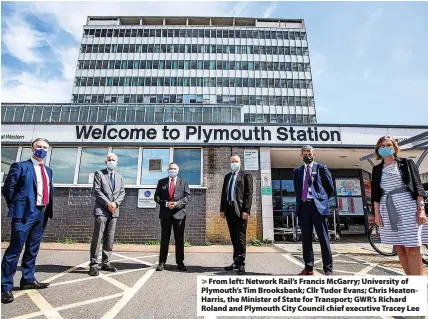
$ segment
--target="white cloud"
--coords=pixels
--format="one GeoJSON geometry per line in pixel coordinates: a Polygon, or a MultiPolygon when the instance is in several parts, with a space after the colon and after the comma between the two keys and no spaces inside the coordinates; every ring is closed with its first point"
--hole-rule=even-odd
{"type": "Polygon", "coordinates": [[[245,16],[245,12],[247,11],[248,5],[251,3],[248,1],[240,1],[231,11],[232,15],[235,16],[245,16]]]}
{"type": "Polygon", "coordinates": [[[233,16],[234,11],[236,16],[246,14],[250,7],[248,1],[240,2],[234,7],[228,2],[133,2],[78,2],[14,2],[14,15],[4,18],[6,29],[2,40],[8,52],[25,63],[36,63],[34,71],[29,70],[14,73],[8,70],[2,74],[2,102],[69,102],[71,94],[78,56],[79,45],[66,46],[59,34],[64,31],[70,33],[76,42],[80,43],[83,29],[86,22],[87,16],[132,16],[136,15],[147,16],[233,16]],[[39,32],[29,25],[24,18],[30,14],[51,25],[55,32],[47,34],[39,32]],[[50,76],[42,72],[44,64],[59,62],[61,66],[62,76],[50,76]],[[48,56],[39,50],[43,43],[51,47],[53,55],[48,56]]]}
{"type": "Polygon", "coordinates": [[[263,16],[265,18],[269,18],[275,9],[277,4],[275,3],[277,2],[272,2],[270,6],[264,11],[263,16]]]}
{"type": "Polygon", "coordinates": [[[328,67],[327,58],[326,56],[320,53],[314,53],[311,58],[311,62],[312,72],[313,76],[318,77],[322,75],[326,71],[328,67]]]}
{"type": "MultiPolygon", "coordinates": [[[[178,1],[170,2],[109,2],[91,2],[43,2],[28,3],[27,10],[30,10],[36,14],[49,15],[54,18],[58,27],[72,34],[76,40],[80,41],[84,24],[86,24],[87,16],[133,16],[137,15],[148,16],[232,16],[233,12],[227,2],[210,2],[206,1],[194,2],[182,2],[178,1]]],[[[237,15],[241,14],[246,8],[249,2],[240,2],[234,9],[237,15]]]]}
{"type": "Polygon", "coordinates": [[[350,37],[355,44],[356,48],[355,54],[357,58],[361,57],[366,53],[374,31],[376,27],[376,25],[383,15],[383,10],[380,8],[375,11],[368,13],[367,21],[363,24],[354,38],[350,37]]]}
{"type": "Polygon", "coordinates": [[[383,14],[383,10],[379,8],[376,11],[369,13],[369,17],[367,21],[366,22],[367,25],[372,25],[376,23],[382,16],[383,14]]]}
{"type": "Polygon", "coordinates": [[[38,63],[42,62],[42,58],[37,50],[43,43],[46,35],[31,28],[31,27],[19,13],[13,13],[13,15],[4,18],[5,28],[2,33],[2,41],[5,46],[7,52],[12,56],[27,64],[32,63],[38,63]]]}
{"type": "Polygon", "coordinates": [[[54,78],[50,79],[48,75],[35,74],[27,72],[22,72],[15,74],[7,70],[2,70],[2,102],[25,102],[34,103],[38,102],[55,103],[55,102],[62,103],[70,101],[72,85],[72,81],[60,80],[54,78]]]}
{"type": "Polygon", "coordinates": [[[393,51],[391,59],[394,64],[403,65],[407,65],[411,60],[413,56],[413,51],[410,49],[398,48],[393,51]]]}

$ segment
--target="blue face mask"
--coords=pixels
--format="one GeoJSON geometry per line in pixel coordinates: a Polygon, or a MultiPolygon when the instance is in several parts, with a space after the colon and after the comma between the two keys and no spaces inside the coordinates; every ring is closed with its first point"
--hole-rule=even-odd
{"type": "Polygon", "coordinates": [[[176,177],[178,175],[178,171],[176,170],[168,170],[168,175],[171,177],[176,177]]]}
{"type": "Polygon", "coordinates": [[[114,169],[117,165],[117,162],[113,161],[108,161],[107,163],[107,167],[110,169],[114,169]]]}
{"type": "Polygon", "coordinates": [[[386,158],[393,156],[395,153],[395,149],[393,148],[388,147],[378,148],[378,152],[381,157],[386,158]]]}
{"type": "Polygon", "coordinates": [[[42,148],[40,149],[34,149],[33,153],[35,156],[36,157],[41,159],[45,158],[47,154],[47,150],[46,150],[42,148]]]}
{"type": "Polygon", "coordinates": [[[231,168],[233,172],[234,170],[234,172],[239,170],[241,165],[240,163],[231,163],[231,168]]]}

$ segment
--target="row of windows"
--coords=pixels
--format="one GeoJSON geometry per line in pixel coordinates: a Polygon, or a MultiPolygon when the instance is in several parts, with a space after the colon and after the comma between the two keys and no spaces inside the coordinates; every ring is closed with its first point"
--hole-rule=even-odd
{"type": "Polygon", "coordinates": [[[313,89],[312,80],[293,79],[253,78],[205,77],[81,77],[75,79],[75,86],[80,87],[100,87],[133,86],[160,87],[164,86],[173,87],[230,87],[245,88],[249,87],[268,88],[284,88],[307,89],[313,89]]]}
{"type": "MultiPolygon", "coordinates": [[[[172,160],[180,166],[179,177],[188,181],[190,185],[201,185],[201,149],[195,148],[167,148],[161,149],[145,148],[140,151],[139,148],[114,148],[110,150],[118,155],[119,164],[116,169],[123,177],[125,185],[156,185],[158,180],[167,176],[167,167],[172,160]],[[140,177],[137,172],[139,171],[138,162],[141,153],[142,158],[141,161],[140,177]],[[155,162],[158,165],[148,165],[155,162]]],[[[54,170],[53,179],[54,184],[92,184],[93,178],[93,173],[98,170],[105,168],[105,159],[109,149],[106,147],[95,148],[77,147],[66,148],[62,147],[53,147],[50,152],[50,157],[47,157],[45,163],[54,170]]],[[[2,183],[6,177],[12,163],[18,160],[26,160],[31,158],[32,154],[31,148],[22,148],[21,155],[18,156],[19,147],[6,147],[2,146],[1,151],[2,155],[1,160],[1,172],[4,174],[2,183]]]]}
{"type": "Polygon", "coordinates": [[[232,70],[283,71],[310,72],[310,63],[290,62],[272,62],[250,61],[238,61],[198,60],[129,60],[84,60],[79,60],[77,65],[78,69],[155,69],[178,70],[232,70]]]}
{"type": "Polygon", "coordinates": [[[265,96],[243,95],[232,96],[228,95],[208,95],[170,94],[166,95],[158,94],[147,95],[137,94],[130,94],[120,95],[110,94],[106,95],[100,94],[73,94],[73,103],[125,103],[166,104],[170,103],[199,104],[216,104],[216,103],[224,105],[261,105],[284,106],[314,106],[314,97],[287,96],[265,96]]]}
{"type": "Polygon", "coordinates": [[[309,52],[307,47],[283,46],[266,46],[250,45],[244,46],[236,45],[223,45],[219,44],[215,45],[185,44],[94,44],[92,45],[81,45],[80,53],[197,53],[250,54],[273,55],[301,55],[309,56],[309,52]]]}
{"type": "Polygon", "coordinates": [[[188,28],[174,29],[159,28],[155,29],[142,28],[136,29],[113,29],[85,29],[83,33],[84,37],[147,37],[177,38],[180,37],[185,38],[189,38],[193,37],[198,38],[238,38],[261,39],[301,40],[307,40],[306,32],[302,31],[274,30],[255,30],[233,29],[192,29],[188,28]]]}
{"type": "Polygon", "coordinates": [[[306,124],[310,123],[312,124],[316,124],[316,115],[292,114],[244,114],[244,122],[247,123],[291,123],[306,124]]]}
{"type": "MultiPolygon", "coordinates": [[[[234,106],[228,106],[194,105],[190,106],[178,105],[158,105],[110,104],[88,104],[40,105],[1,105],[2,122],[28,123],[49,122],[59,123],[80,122],[90,123],[111,122],[118,122],[139,123],[143,122],[156,123],[174,122],[183,123],[234,123],[241,122],[241,108],[234,106]]],[[[102,95],[98,97],[102,100],[102,95]]]]}

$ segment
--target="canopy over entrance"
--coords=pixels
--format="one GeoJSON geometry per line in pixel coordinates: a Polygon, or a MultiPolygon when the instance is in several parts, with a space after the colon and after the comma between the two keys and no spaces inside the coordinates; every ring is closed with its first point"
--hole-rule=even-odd
{"type": "MultiPolygon", "coordinates": [[[[406,156],[413,159],[418,167],[421,174],[428,173],[428,162],[423,160],[428,154],[428,131],[422,133],[407,139],[397,142],[403,152],[403,156],[406,156]],[[414,154],[418,154],[418,156],[409,156],[406,154],[414,154]]],[[[369,154],[361,157],[359,161],[367,161],[371,166],[375,166],[377,164],[375,160],[375,153],[373,152],[369,154]]]]}

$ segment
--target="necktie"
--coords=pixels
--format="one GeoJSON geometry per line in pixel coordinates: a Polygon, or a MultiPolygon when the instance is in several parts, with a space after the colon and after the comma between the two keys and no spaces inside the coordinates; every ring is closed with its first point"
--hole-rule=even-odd
{"type": "Polygon", "coordinates": [[[175,178],[171,178],[170,189],[169,188],[170,194],[170,201],[173,201],[174,197],[175,185],[176,187],[175,182],[175,178]]]}
{"type": "Polygon", "coordinates": [[[44,164],[42,163],[38,164],[40,165],[42,177],[43,187],[43,196],[42,201],[44,206],[48,206],[47,205],[49,201],[48,185],[48,181],[46,173],[44,168],[44,164]]]}
{"type": "Polygon", "coordinates": [[[115,186],[113,175],[113,173],[110,173],[110,180],[113,190],[115,186]]]}
{"type": "Polygon", "coordinates": [[[307,165],[306,168],[306,170],[304,184],[302,196],[302,201],[306,201],[308,196],[308,191],[310,178],[310,174],[309,165],[307,165]]]}
{"type": "Polygon", "coordinates": [[[228,193],[228,199],[229,201],[233,201],[233,195],[232,197],[233,188],[235,173],[232,173],[229,184],[228,193]]]}

